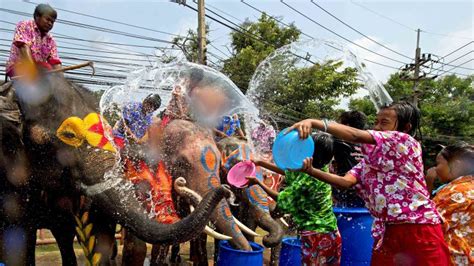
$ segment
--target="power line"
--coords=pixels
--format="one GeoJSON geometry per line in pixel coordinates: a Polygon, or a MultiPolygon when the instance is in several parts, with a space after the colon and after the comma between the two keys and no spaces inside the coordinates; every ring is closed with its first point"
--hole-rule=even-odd
{"type": "MultiPolygon", "coordinates": [[[[474,70],[474,68],[461,67],[458,65],[459,66],[453,65],[451,63],[460,59],[472,53],[473,51],[474,53],[474,50],[472,50],[452,60],[447,63],[442,63],[443,65],[457,67],[455,68],[460,68],[470,70],[474,70]]],[[[439,69],[433,69],[436,70],[441,70],[441,68],[437,68],[439,69]]]]}
{"type": "Polygon", "coordinates": [[[286,3],[282,0],[281,0],[281,4],[282,3],[295,12],[299,14],[312,22],[317,25],[326,30],[343,39],[352,44],[369,52],[379,56],[390,60],[396,62],[403,64],[407,64],[405,62],[394,59],[371,50],[352,41],[334,31],[323,25],[319,23],[305,14],[286,3]]]}
{"type": "Polygon", "coordinates": [[[316,6],[335,19],[349,28],[373,42],[388,50],[401,56],[407,58],[411,60],[412,58],[401,53],[377,41],[363,33],[358,30],[350,25],[343,21],[339,18],[318,4],[313,1],[315,0],[311,0],[311,3],[316,6]]]}
{"type": "MultiPolygon", "coordinates": [[[[163,31],[153,29],[141,26],[131,24],[118,21],[101,17],[86,14],[74,11],[64,9],[56,7],[54,7],[55,9],[69,13],[92,18],[117,24],[145,30],[152,32],[158,33],[179,37],[179,35],[163,31]]],[[[32,1],[24,0],[25,3],[36,5],[39,4],[32,1]]]]}
{"type": "Polygon", "coordinates": [[[445,58],[450,55],[458,51],[471,44],[474,43],[474,41],[471,41],[466,44],[458,48],[447,54],[442,57],[443,58],[445,58]]]}
{"type": "MultiPolygon", "coordinates": [[[[367,7],[355,1],[351,0],[351,3],[360,7],[361,8],[366,10],[376,15],[392,22],[398,25],[408,29],[412,31],[417,31],[417,30],[413,28],[394,19],[382,14],[367,7]]],[[[472,40],[472,38],[465,37],[461,36],[450,35],[450,34],[437,33],[425,30],[422,29],[421,31],[428,34],[443,36],[454,38],[467,39],[472,40]]]]}
{"type": "MultiPolygon", "coordinates": [[[[109,33],[127,37],[156,42],[174,44],[170,41],[156,38],[140,35],[134,34],[127,32],[115,30],[83,23],[60,19],[57,19],[56,22],[67,25],[81,28],[93,30],[101,32],[109,33]]],[[[31,16],[31,14],[19,11],[4,8],[0,8],[0,11],[12,14],[29,17],[31,16]]]]}
{"type": "Polygon", "coordinates": [[[458,66],[454,66],[454,67],[448,70],[442,72],[438,75],[443,75],[443,74],[453,70],[457,68],[460,68],[461,66],[466,64],[472,61],[474,61],[474,58],[472,58],[468,60],[463,63],[459,64],[458,66]]]}
{"type": "MultiPolygon", "coordinates": [[[[241,2],[250,8],[258,12],[263,15],[266,15],[274,20],[278,23],[286,27],[291,27],[291,25],[287,23],[286,24],[283,20],[271,15],[264,11],[248,3],[243,0],[241,0],[241,2]]],[[[398,70],[399,68],[392,66],[391,66],[377,62],[370,60],[366,59],[362,59],[364,60],[371,63],[379,65],[385,67],[398,70]]],[[[297,29],[299,33],[311,39],[316,39],[315,37],[308,34],[298,29],[297,29]]],[[[340,48],[332,46],[332,45],[326,43],[324,44],[338,51],[342,51],[340,48]]]]}

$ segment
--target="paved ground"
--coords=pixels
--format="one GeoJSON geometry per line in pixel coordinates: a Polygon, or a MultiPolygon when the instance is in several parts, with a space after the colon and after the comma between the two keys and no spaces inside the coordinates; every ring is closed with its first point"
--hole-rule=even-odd
{"type": "MultiPolygon", "coordinates": [[[[50,245],[45,245],[37,246],[36,251],[36,265],[42,266],[61,265],[61,257],[56,244],[52,244],[50,245]]],[[[180,265],[192,265],[189,261],[189,242],[181,245],[180,253],[183,260],[185,261],[180,265]]],[[[213,261],[214,243],[212,239],[208,237],[207,252],[208,250],[209,265],[213,265],[213,261]]],[[[84,260],[83,252],[79,245],[75,244],[75,250],[78,261],[78,265],[85,265],[84,260]]],[[[270,255],[270,251],[266,248],[264,255],[265,265],[268,265],[270,255]]],[[[117,265],[121,265],[121,251],[123,246],[119,245],[119,254],[117,260],[117,265]]],[[[52,235],[47,231],[45,231],[45,237],[48,238],[52,235]]],[[[151,251],[151,246],[148,246],[148,259],[151,251]]],[[[261,238],[257,238],[256,242],[261,244],[261,238]]],[[[261,234],[265,233],[261,231],[257,231],[261,234]]],[[[145,262],[145,266],[149,263],[145,262]]]]}

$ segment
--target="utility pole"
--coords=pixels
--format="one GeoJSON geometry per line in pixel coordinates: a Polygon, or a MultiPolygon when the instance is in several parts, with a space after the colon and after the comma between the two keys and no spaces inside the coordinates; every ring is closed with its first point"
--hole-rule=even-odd
{"type": "Polygon", "coordinates": [[[432,61],[435,62],[435,60],[432,60],[432,54],[421,54],[420,41],[420,34],[421,30],[419,28],[417,31],[417,39],[414,63],[407,64],[401,68],[401,73],[400,78],[401,80],[412,81],[414,82],[413,89],[413,93],[411,99],[412,104],[418,107],[418,103],[419,99],[418,100],[419,93],[418,86],[420,81],[428,79],[433,79],[437,77],[435,76],[428,77],[429,73],[423,72],[421,75],[422,67],[426,67],[424,65],[432,61]],[[408,75],[408,73],[413,72],[412,76],[408,75]]]}
{"type": "Polygon", "coordinates": [[[201,64],[205,65],[207,64],[206,49],[206,35],[205,14],[205,5],[204,0],[198,0],[198,62],[201,64]]]}
{"type": "Polygon", "coordinates": [[[418,29],[417,32],[417,42],[415,54],[415,61],[414,78],[413,95],[412,104],[417,107],[418,107],[418,92],[417,87],[419,78],[420,68],[420,56],[421,50],[419,46],[420,36],[420,29],[418,29]]]}

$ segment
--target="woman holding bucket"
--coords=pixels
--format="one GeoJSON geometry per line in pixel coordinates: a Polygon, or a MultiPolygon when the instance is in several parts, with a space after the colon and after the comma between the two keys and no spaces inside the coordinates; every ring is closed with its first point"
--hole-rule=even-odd
{"type": "Polygon", "coordinates": [[[346,188],[355,187],[359,195],[363,200],[374,218],[372,233],[375,241],[372,256],[372,265],[450,265],[448,248],[443,238],[440,216],[429,196],[424,178],[420,144],[415,140],[414,136],[419,124],[420,114],[417,108],[408,103],[402,102],[382,108],[377,115],[374,130],[361,130],[336,123],[330,123],[326,120],[308,119],[297,123],[290,128],[288,132],[294,129],[298,130],[300,136],[303,140],[309,136],[313,128],[325,131],[340,139],[354,143],[362,143],[363,160],[344,176],[339,176],[316,169],[312,166],[312,158],[306,159],[302,170],[315,178],[337,187],[346,188]]]}
{"type": "MultiPolygon", "coordinates": [[[[340,265],[341,251],[341,238],[337,226],[336,218],[332,210],[332,205],[331,186],[325,183],[311,177],[307,173],[297,172],[285,171],[273,164],[265,161],[254,160],[255,164],[262,167],[285,176],[285,189],[279,193],[271,189],[261,181],[255,177],[247,177],[250,185],[258,184],[265,190],[270,197],[277,201],[277,205],[283,212],[291,214],[294,221],[298,228],[302,243],[302,265],[340,265]]],[[[333,139],[331,135],[324,133],[318,133],[313,136],[314,144],[317,150],[313,155],[313,167],[322,169],[328,172],[328,165],[333,156],[333,139]]]]}

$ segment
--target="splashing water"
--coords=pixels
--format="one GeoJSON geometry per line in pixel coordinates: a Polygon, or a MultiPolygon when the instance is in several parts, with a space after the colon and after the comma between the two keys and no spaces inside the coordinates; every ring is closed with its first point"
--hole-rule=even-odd
{"type": "MultiPolygon", "coordinates": [[[[283,105],[274,103],[272,100],[283,96],[281,88],[290,83],[292,78],[290,74],[296,70],[301,70],[309,68],[317,64],[322,65],[329,62],[343,62],[335,71],[340,73],[347,68],[351,68],[357,70],[356,79],[362,88],[366,90],[377,109],[392,102],[392,99],[380,82],[376,80],[354,53],[348,47],[335,42],[324,40],[306,40],[292,43],[277,49],[259,64],[249,84],[248,90],[246,94],[249,99],[258,108],[261,117],[251,116],[246,118],[247,131],[248,135],[262,127],[261,121],[266,121],[265,125],[273,124],[268,121],[270,117],[279,122],[290,124],[303,118],[301,113],[291,109],[283,105]]],[[[262,140],[251,138],[256,150],[263,149],[260,153],[265,154],[264,148],[258,146],[262,140]]],[[[267,126],[268,129],[262,129],[259,131],[271,130],[271,126],[267,126]]],[[[307,97],[317,98],[317,95],[307,95],[307,97]]],[[[269,138],[267,146],[272,144],[271,138],[269,138]]],[[[293,92],[296,95],[298,91],[293,92]]]]}

